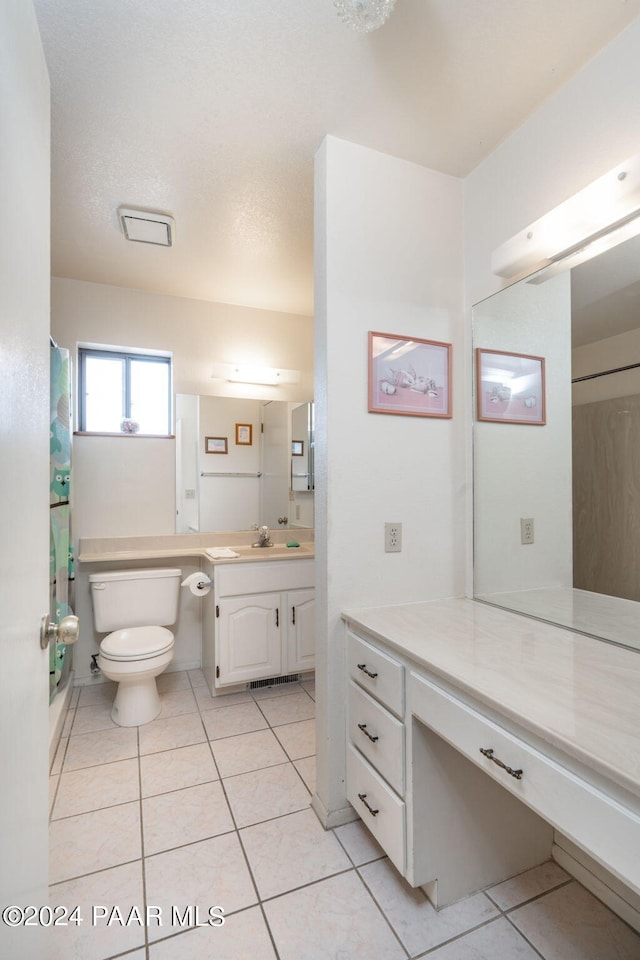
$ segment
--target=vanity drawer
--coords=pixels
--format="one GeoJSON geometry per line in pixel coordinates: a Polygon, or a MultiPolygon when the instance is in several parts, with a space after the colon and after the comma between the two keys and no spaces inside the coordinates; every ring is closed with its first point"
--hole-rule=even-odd
{"type": "Polygon", "coordinates": [[[594,784],[576,774],[505,728],[500,726],[427,679],[411,673],[409,687],[411,713],[435,732],[561,832],[586,850],[636,891],[640,893],[640,802],[629,796],[630,806],[626,806],[594,784]],[[493,760],[481,753],[481,749],[493,751],[493,760]]]}
{"type": "Polygon", "coordinates": [[[382,779],[373,768],[352,745],[347,744],[347,797],[368,828],[400,872],[404,874],[405,866],[405,804],[382,779]]]}
{"type": "Polygon", "coordinates": [[[266,559],[252,563],[229,564],[217,564],[214,569],[214,584],[217,597],[278,591],[282,592],[294,589],[314,587],[315,581],[315,563],[314,559],[274,560],[266,559]]]}
{"type": "Polygon", "coordinates": [[[398,794],[404,795],[404,725],[352,681],[349,681],[348,726],[350,740],[388,782],[398,794]]]}
{"type": "Polygon", "coordinates": [[[400,718],[404,715],[404,686],[403,681],[404,669],[402,664],[371,644],[349,631],[347,635],[347,653],[349,674],[356,682],[384,704],[400,718]]]}

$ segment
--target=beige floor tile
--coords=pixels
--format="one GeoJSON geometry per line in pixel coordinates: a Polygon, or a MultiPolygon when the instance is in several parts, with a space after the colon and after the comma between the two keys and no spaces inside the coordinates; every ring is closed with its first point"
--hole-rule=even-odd
{"type": "Polygon", "coordinates": [[[51,766],[51,775],[55,775],[61,772],[67,749],[69,740],[66,736],[65,738],[61,738],[58,744],[53,762],[51,766]]]}
{"type": "MultiPolygon", "coordinates": [[[[197,906],[202,917],[206,918],[210,907],[221,906],[225,915],[257,903],[257,897],[236,832],[234,832],[145,858],[147,902],[161,907],[163,916],[170,922],[172,906],[177,907],[182,917],[187,906],[197,906]]],[[[179,925],[172,926],[168,921],[161,930],[149,929],[150,940],[157,940],[181,929],[179,925]]],[[[210,931],[212,936],[218,931],[214,929],[210,931]]]]}
{"type": "Polygon", "coordinates": [[[258,708],[253,702],[247,702],[208,711],[202,715],[209,740],[220,739],[254,731],[268,727],[267,722],[258,708]]]}
{"type": "Polygon", "coordinates": [[[386,854],[360,819],[354,821],[336,828],[335,833],[356,867],[366,863],[383,858],[386,854]]]}
{"type": "Polygon", "coordinates": [[[56,883],[141,858],[141,840],[139,803],[133,802],[51,822],[49,831],[50,843],[49,877],[50,883],[56,883]]]}
{"type": "Polygon", "coordinates": [[[172,791],[219,779],[208,742],[204,742],[188,746],[143,756],[140,759],[140,766],[142,786],[142,796],[147,797],[172,791]]]}
{"type": "Polygon", "coordinates": [[[61,776],[56,800],[53,812],[53,820],[136,800],[140,797],[138,758],[133,758],[107,764],[65,772],[61,776]]]}
{"type": "Polygon", "coordinates": [[[559,865],[552,861],[547,862],[526,872],[492,887],[485,892],[502,910],[507,910],[550,890],[570,880],[569,876],[559,865]]]}
{"type": "Polygon", "coordinates": [[[68,737],[71,733],[74,722],[76,715],[76,707],[73,707],[69,709],[68,708],[61,733],[61,737],[68,737]]]}
{"type": "Polygon", "coordinates": [[[429,960],[540,960],[540,957],[516,930],[503,918],[499,918],[443,946],[428,954],[429,960]]]}
{"type": "Polygon", "coordinates": [[[203,686],[196,686],[193,691],[197,701],[199,709],[204,712],[241,703],[248,703],[253,702],[251,695],[247,692],[240,692],[228,694],[223,694],[212,697],[206,684],[203,686]]]}
{"type": "Polygon", "coordinates": [[[71,736],[93,732],[101,730],[118,729],[111,717],[112,702],[106,701],[86,706],[77,708],[75,712],[75,716],[72,727],[70,732],[71,736]]]}
{"type": "Polygon", "coordinates": [[[266,729],[227,738],[212,741],[211,746],[221,777],[223,778],[279,764],[286,763],[288,758],[271,730],[266,729]]]}
{"type": "Polygon", "coordinates": [[[177,692],[191,689],[191,685],[188,675],[186,671],[178,671],[174,672],[165,672],[159,675],[156,679],[157,690],[161,694],[169,692],[177,692]]]}
{"type": "Polygon", "coordinates": [[[78,704],[81,690],[82,689],[78,686],[73,689],[70,701],[70,708],[75,708],[78,704]]]}
{"type": "Polygon", "coordinates": [[[52,811],[55,799],[60,776],[58,774],[49,776],[49,816],[51,816],[52,811]]]}
{"type": "Polygon", "coordinates": [[[78,707],[84,707],[102,702],[105,703],[113,703],[117,689],[117,683],[110,681],[98,681],[78,687],[79,691],[78,707]]]}
{"type": "Polygon", "coordinates": [[[316,751],[316,725],[315,718],[282,725],[275,727],[274,732],[291,760],[296,760],[315,755],[316,751]]]}
{"type": "Polygon", "coordinates": [[[310,801],[309,794],[291,763],[281,765],[225,779],[225,790],[236,823],[239,828],[308,808],[310,801]]]}
{"type": "Polygon", "coordinates": [[[205,741],[206,737],[199,713],[173,717],[157,719],[139,728],[140,744],[140,756],[157,752],[169,750],[205,741]]]}
{"type": "Polygon", "coordinates": [[[315,717],[315,703],[306,692],[300,692],[294,695],[284,696],[260,701],[260,708],[271,726],[291,723],[310,719],[315,717]]]}
{"type": "Polygon", "coordinates": [[[161,703],[161,711],[159,717],[161,719],[174,716],[196,713],[198,709],[196,700],[191,689],[173,689],[160,693],[161,703]]]}
{"type": "Polygon", "coordinates": [[[332,958],[346,960],[405,960],[406,954],[371,898],[355,871],[349,871],[276,898],[264,904],[265,913],[281,960],[328,960],[332,958]]]}
{"type": "Polygon", "coordinates": [[[584,888],[574,881],[510,913],[510,919],[538,951],[548,960],[636,960],[640,955],[640,936],[621,920],[584,888]]]}
{"type": "Polygon", "coordinates": [[[301,680],[301,685],[306,692],[315,700],[316,699],[316,695],[315,680],[301,680]]]}
{"type": "Polygon", "coordinates": [[[239,831],[261,899],[266,899],[351,868],[351,863],[331,831],[325,831],[312,810],[308,809],[249,827],[239,831]]]}
{"type": "MultiPolygon", "coordinates": [[[[70,909],[77,904],[83,922],[78,925],[72,924],[52,928],[47,939],[48,951],[48,960],[100,960],[145,945],[145,930],[143,925],[138,924],[133,913],[131,923],[119,923],[115,914],[111,923],[107,925],[108,918],[98,907],[118,906],[125,919],[129,916],[132,907],[139,907],[141,918],[145,918],[142,876],[142,861],[138,861],[95,873],[88,876],[54,885],[49,890],[49,904],[62,905],[70,909]]],[[[144,960],[144,949],[139,953],[127,954],[126,960],[144,960]]]]}
{"type": "Polygon", "coordinates": [[[436,911],[421,889],[410,886],[386,858],[360,867],[360,874],[376,901],[380,906],[401,941],[412,956],[432,948],[499,915],[497,909],[483,893],[471,896],[451,906],[436,911]]]}
{"type": "Polygon", "coordinates": [[[187,671],[187,672],[192,688],[194,688],[202,686],[206,686],[206,679],[202,669],[195,669],[187,671]]]}
{"type": "Polygon", "coordinates": [[[211,782],[144,799],[142,803],[142,810],[145,857],[178,846],[192,843],[233,830],[234,826],[220,782],[211,782]]]}
{"type": "Polygon", "coordinates": [[[78,735],[70,738],[63,765],[63,771],[104,764],[137,756],[138,751],[137,728],[114,727],[113,729],[78,735]]]}
{"type": "Polygon", "coordinates": [[[203,927],[185,932],[177,937],[151,944],[149,952],[149,960],[212,960],[212,957],[234,960],[277,960],[261,910],[257,907],[252,907],[225,918],[225,924],[220,927],[203,927]]]}
{"type": "Polygon", "coordinates": [[[294,761],[294,766],[298,771],[305,783],[311,794],[314,794],[316,789],[316,757],[313,756],[294,761]]]}

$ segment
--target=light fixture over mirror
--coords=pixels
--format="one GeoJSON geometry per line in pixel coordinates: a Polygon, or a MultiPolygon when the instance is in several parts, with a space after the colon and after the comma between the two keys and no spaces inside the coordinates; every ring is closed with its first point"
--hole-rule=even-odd
{"type": "Polygon", "coordinates": [[[619,243],[622,236],[615,237],[614,230],[626,226],[624,240],[640,232],[640,154],[620,164],[518,233],[495,250],[492,255],[492,273],[507,279],[512,279],[532,273],[589,247],[588,256],[592,257],[601,252],[614,242],[619,243]],[[602,241],[597,249],[593,247],[594,241],[602,241]]]}
{"type": "Polygon", "coordinates": [[[395,0],[334,0],[334,4],[342,21],[357,32],[371,32],[381,27],[387,20],[395,7],[395,0]]]}
{"type": "Polygon", "coordinates": [[[220,379],[232,382],[265,385],[296,384],[300,383],[301,375],[299,370],[267,367],[253,364],[246,364],[214,363],[211,367],[211,379],[220,379]]]}

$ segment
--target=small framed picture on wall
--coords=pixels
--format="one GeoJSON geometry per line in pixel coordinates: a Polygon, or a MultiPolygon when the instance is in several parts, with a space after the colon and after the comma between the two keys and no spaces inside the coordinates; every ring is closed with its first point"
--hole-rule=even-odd
{"type": "Polygon", "coordinates": [[[236,445],[252,445],[252,424],[242,424],[236,423],[235,428],[235,441],[236,445]]]}
{"type": "Polygon", "coordinates": [[[410,337],[374,332],[369,332],[369,379],[368,412],[413,416],[450,418],[452,414],[451,395],[451,344],[410,337]]]}
{"type": "Polygon", "coordinates": [[[227,437],[205,437],[205,452],[208,454],[227,454],[228,450],[227,437]]]}

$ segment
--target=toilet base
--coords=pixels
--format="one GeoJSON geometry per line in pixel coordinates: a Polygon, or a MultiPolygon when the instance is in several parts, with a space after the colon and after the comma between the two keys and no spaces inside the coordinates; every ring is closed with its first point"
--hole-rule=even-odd
{"type": "Polygon", "coordinates": [[[161,703],[156,684],[156,678],[169,664],[173,657],[173,644],[170,649],[157,656],[138,661],[113,661],[99,653],[97,663],[104,676],[119,683],[111,713],[112,720],[119,726],[128,727],[144,725],[157,718],[161,711],[161,703]]]}
{"type": "Polygon", "coordinates": [[[161,703],[157,688],[155,677],[145,679],[119,682],[111,713],[112,720],[120,726],[129,727],[143,725],[157,718],[161,711],[161,703]]]}

